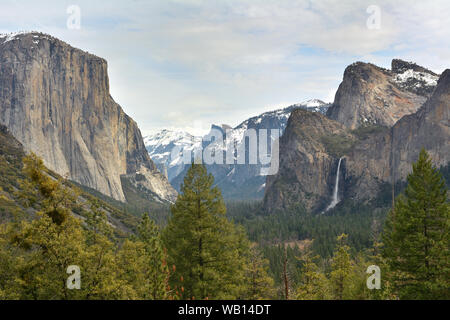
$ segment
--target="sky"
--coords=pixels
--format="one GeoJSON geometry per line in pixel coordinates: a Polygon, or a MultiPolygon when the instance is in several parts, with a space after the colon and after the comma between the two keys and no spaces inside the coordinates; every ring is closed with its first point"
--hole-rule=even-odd
{"type": "Polygon", "coordinates": [[[332,102],[346,66],[356,61],[370,62],[389,69],[393,57],[415,62],[439,73],[450,67],[450,0],[423,1],[419,0],[371,1],[357,0],[172,0],[92,1],[0,0],[0,33],[20,31],[41,31],[52,35],[74,46],[105,58],[108,62],[111,95],[138,124],[144,136],[162,129],[184,130],[196,134],[206,133],[212,123],[235,126],[249,117],[313,98],[332,102]]]}

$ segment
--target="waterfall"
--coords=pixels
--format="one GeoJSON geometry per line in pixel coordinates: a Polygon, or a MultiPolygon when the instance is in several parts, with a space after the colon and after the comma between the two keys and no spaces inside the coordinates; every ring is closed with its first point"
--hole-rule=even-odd
{"type": "Polygon", "coordinates": [[[333,208],[339,203],[338,192],[339,183],[340,167],[342,159],[342,156],[339,160],[336,174],[335,185],[333,191],[333,195],[332,200],[328,207],[327,207],[323,213],[333,208]]]}

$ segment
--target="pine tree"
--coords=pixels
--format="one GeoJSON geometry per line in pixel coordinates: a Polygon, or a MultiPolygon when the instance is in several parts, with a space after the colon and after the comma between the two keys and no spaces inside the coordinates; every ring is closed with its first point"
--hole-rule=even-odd
{"type": "Polygon", "coordinates": [[[405,193],[396,199],[395,206],[388,216],[384,236],[384,249],[383,254],[387,261],[394,289],[400,299],[450,299],[449,283],[450,275],[449,234],[450,208],[447,196],[447,189],[440,174],[433,166],[430,157],[423,148],[417,162],[413,164],[412,173],[408,175],[405,193]]]}
{"type": "Polygon", "coordinates": [[[138,238],[144,245],[145,268],[142,272],[144,273],[145,277],[144,293],[143,298],[157,300],[165,299],[167,297],[168,277],[169,273],[164,252],[161,241],[158,229],[154,222],[150,219],[148,214],[144,214],[140,224],[138,227],[138,238]]]}
{"type": "Polygon", "coordinates": [[[105,211],[101,209],[98,202],[94,200],[90,201],[90,206],[89,210],[83,210],[83,214],[85,217],[85,222],[84,226],[86,231],[87,243],[89,245],[96,243],[99,239],[99,238],[103,237],[109,240],[114,240],[113,229],[107,220],[107,216],[105,211]]]}
{"type": "Polygon", "coordinates": [[[297,289],[296,299],[301,300],[321,300],[328,299],[329,295],[327,281],[325,274],[321,272],[321,271],[315,261],[319,259],[319,256],[312,256],[312,251],[307,251],[309,252],[304,253],[300,259],[303,263],[300,279],[300,284],[297,289]]]}
{"type": "Polygon", "coordinates": [[[91,202],[90,207],[84,214],[86,216],[84,237],[85,239],[85,248],[83,252],[81,265],[83,272],[83,284],[80,294],[83,299],[131,299],[136,298],[136,293],[130,284],[120,278],[121,270],[117,262],[116,248],[115,244],[116,240],[113,235],[113,231],[107,219],[106,213],[100,208],[97,202],[91,202]]]}
{"type": "Polygon", "coordinates": [[[23,159],[23,172],[26,178],[22,182],[23,190],[19,196],[25,205],[30,206],[37,203],[36,219],[29,221],[23,220],[14,227],[8,234],[9,250],[16,252],[17,272],[14,281],[19,284],[18,290],[22,298],[29,299],[68,299],[74,296],[74,292],[67,289],[66,284],[67,275],[66,268],[70,265],[80,265],[83,253],[83,232],[79,221],[70,214],[72,208],[76,206],[75,202],[76,194],[74,190],[64,187],[61,180],[53,179],[43,164],[42,160],[32,153],[23,159]]]}
{"type": "Polygon", "coordinates": [[[252,300],[273,299],[275,295],[274,281],[268,274],[268,260],[263,258],[261,253],[255,245],[250,250],[248,259],[246,264],[245,275],[247,283],[247,290],[242,298],[252,300]]]}
{"type": "Polygon", "coordinates": [[[245,251],[239,246],[244,245],[241,233],[225,216],[226,210],[220,191],[214,184],[214,179],[212,175],[207,173],[205,166],[198,164],[192,164],[187,173],[181,188],[181,192],[176,202],[171,209],[172,215],[164,232],[164,243],[168,250],[168,257],[171,265],[177,267],[171,277],[171,283],[173,287],[178,287],[183,293],[182,297],[186,298],[205,299],[212,298],[217,299],[226,298],[230,299],[238,297],[243,293],[245,256],[241,253],[245,251]]]}
{"type": "Polygon", "coordinates": [[[26,206],[31,206],[38,201],[41,208],[40,211],[50,217],[55,224],[62,224],[70,213],[71,209],[76,206],[77,193],[73,189],[63,187],[63,179],[55,179],[51,177],[48,171],[45,167],[42,160],[34,154],[32,154],[23,158],[23,173],[28,178],[21,182],[22,190],[19,195],[26,206]]]}
{"type": "Polygon", "coordinates": [[[350,248],[346,242],[347,238],[347,234],[343,234],[337,237],[337,246],[333,254],[331,266],[332,270],[330,274],[330,287],[331,287],[334,299],[338,300],[349,299],[351,298],[351,289],[352,284],[351,279],[354,272],[354,264],[351,258],[350,253],[350,248]]]}
{"type": "Polygon", "coordinates": [[[110,231],[105,213],[94,204],[84,213],[86,217],[83,229],[82,220],[75,217],[72,210],[79,207],[76,202],[77,193],[71,188],[64,185],[62,181],[52,178],[40,159],[32,155],[24,159],[24,172],[26,177],[22,183],[26,190],[20,195],[24,204],[31,206],[37,211],[27,219],[9,223],[0,229],[0,266],[13,266],[9,280],[3,281],[3,272],[0,272],[0,289],[8,298],[35,299],[120,299],[136,297],[133,290],[117,277],[118,270],[115,258],[115,245],[109,238],[110,231]],[[81,271],[81,290],[71,290],[67,286],[67,268],[71,265],[79,266],[81,271]],[[6,292],[2,288],[8,288],[6,292]]]}

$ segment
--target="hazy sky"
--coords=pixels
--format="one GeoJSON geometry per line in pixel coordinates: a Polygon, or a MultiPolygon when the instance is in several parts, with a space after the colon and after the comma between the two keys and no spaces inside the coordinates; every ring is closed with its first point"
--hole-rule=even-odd
{"type": "Polygon", "coordinates": [[[211,123],[236,125],[250,116],[312,98],[332,101],[345,67],[355,61],[371,62],[389,68],[392,57],[415,61],[439,73],[450,66],[450,1],[416,1],[412,0],[370,1],[251,0],[227,1],[208,0],[60,1],[41,1],[0,0],[0,32],[35,30],[51,34],[75,46],[105,58],[108,64],[112,96],[139,125],[144,135],[165,128],[177,128],[191,131],[207,130],[211,123]],[[73,22],[67,10],[73,4],[80,9],[80,29],[69,29],[66,21],[73,22]],[[380,9],[379,20],[373,9],[374,5],[380,9]]]}

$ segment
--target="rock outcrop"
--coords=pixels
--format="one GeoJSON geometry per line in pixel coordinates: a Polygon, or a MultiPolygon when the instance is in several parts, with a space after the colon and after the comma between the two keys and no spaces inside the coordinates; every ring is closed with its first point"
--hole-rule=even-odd
{"type": "MultiPolygon", "coordinates": [[[[415,113],[405,115],[392,126],[362,126],[355,130],[351,130],[359,123],[332,120],[318,114],[296,111],[292,113],[285,132],[280,141],[280,169],[276,176],[268,177],[264,203],[266,211],[292,207],[301,204],[309,210],[316,212],[325,208],[326,200],[330,201],[335,179],[337,163],[342,156],[341,175],[339,190],[341,198],[348,198],[358,201],[366,201],[376,197],[384,183],[403,181],[411,171],[411,164],[417,160],[421,148],[427,149],[436,167],[448,165],[450,158],[450,70],[446,70],[440,77],[429,98],[415,113]]],[[[385,71],[371,65],[357,66],[357,69],[373,73],[383,74],[377,78],[384,77],[385,71]]],[[[362,110],[369,110],[366,104],[368,100],[361,100],[361,105],[352,104],[347,108],[356,115],[362,110]]],[[[394,95],[385,95],[389,106],[399,106],[398,101],[399,95],[406,92],[397,91],[394,95]]],[[[368,88],[358,86],[363,83],[369,83],[373,77],[360,76],[365,79],[355,80],[358,85],[351,90],[365,90],[368,88]]],[[[356,98],[366,96],[355,91],[356,98]]],[[[402,72],[402,68],[396,64],[396,69],[402,72]]],[[[373,86],[375,91],[381,87],[373,86]]],[[[418,68],[416,72],[424,72],[418,68]]]]}
{"type": "Polygon", "coordinates": [[[109,92],[109,83],[107,71],[107,63],[104,59],[75,48],[53,37],[40,33],[24,33],[24,34],[0,36],[0,123],[8,127],[10,131],[23,145],[25,150],[34,152],[41,157],[48,168],[70,179],[99,191],[118,200],[126,201],[121,184],[121,176],[132,176],[139,174],[145,177],[144,184],[161,199],[173,201],[177,195],[167,180],[157,169],[149,157],[144,145],[140,131],[135,123],[112,98],[109,92]]]}
{"type": "Polygon", "coordinates": [[[299,109],[292,112],[285,131],[280,140],[280,161],[279,170],[276,175],[267,177],[264,203],[266,210],[284,209],[298,205],[304,205],[307,209],[318,210],[325,206],[333,187],[337,163],[336,159],[338,159],[343,150],[333,148],[333,143],[341,143],[348,148],[355,139],[345,126],[319,113],[314,113],[299,109]],[[330,141],[330,137],[336,137],[336,141],[330,141]]]}
{"type": "Polygon", "coordinates": [[[349,186],[349,196],[359,199],[372,198],[380,182],[386,182],[390,183],[400,180],[404,180],[411,171],[411,164],[417,160],[420,151],[423,147],[431,156],[436,166],[445,166],[450,160],[450,70],[446,70],[439,79],[438,84],[431,98],[415,113],[404,117],[391,128],[364,141],[355,145],[346,158],[347,175],[355,183],[349,186]]]}
{"type": "Polygon", "coordinates": [[[358,62],[351,65],[346,68],[342,82],[337,91],[333,105],[328,110],[327,115],[351,129],[366,125],[392,126],[405,115],[415,113],[431,94],[436,86],[438,77],[435,73],[415,64],[396,59],[392,63],[392,70],[383,69],[372,64],[358,62]]]}

